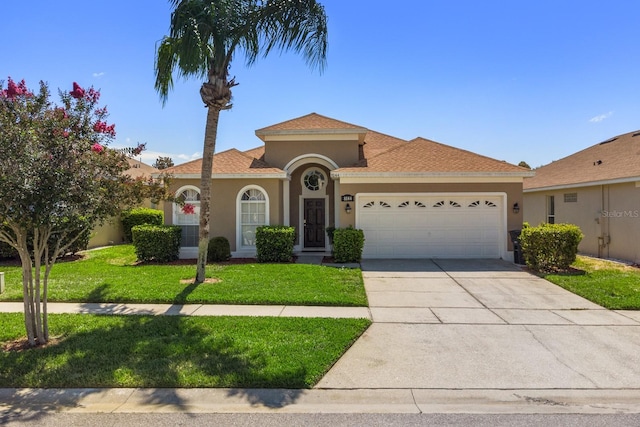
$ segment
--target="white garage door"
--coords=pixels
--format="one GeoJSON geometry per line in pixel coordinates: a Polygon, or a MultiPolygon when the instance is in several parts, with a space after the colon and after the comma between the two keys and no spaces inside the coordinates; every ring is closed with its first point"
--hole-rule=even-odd
{"type": "Polygon", "coordinates": [[[435,193],[416,193],[414,194],[359,194],[356,199],[357,209],[356,227],[364,230],[365,239],[363,258],[501,258],[506,240],[506,223],[504,211],[504,194],[462,193],[443,194],[435,193]]]}

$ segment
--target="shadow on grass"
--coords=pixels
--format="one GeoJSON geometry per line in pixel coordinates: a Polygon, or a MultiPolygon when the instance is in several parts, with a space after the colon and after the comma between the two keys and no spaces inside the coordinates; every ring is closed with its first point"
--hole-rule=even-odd
{"type": "Polygon", "coordinates": [[[200,284],[198,283],[192,283],[187,286],[177,295],[175,297],[173,300],[174,305],[175,304],[183,304],[187,303],[188,296],[197,289],[200,284]]]}
{"type": "Polygon", "coordinates": [[[561,276],[565,277],[576,276],[583,276],[589,274],[584,270],[571,267],[565,270],[560,270],[548,272],[541,272],[539,275],[544,278],[548,276],[561,276]]]}
{"type": "Polygon", "coordinates": [[[301,367],[274,373],[262,356],[251,349],[248,344],[235,339],[232,334],[219,332],[221,325],[215,323],[210,325],[200,319],[162,316],[84,316],[81,325],[68,321],[71,317],[60,316],[55,323],[65,323],[64,330],[75,331],[58,337],[58,341],[47,347],[0,353],[0,424],[8,420],[34,420],[43,415],[43,411],[56,411],[83,406],[87,398],[95,402],[101,394],[109,392],[103,388],[122,387],[146,388],[141,393],[140,404],[145,405],[158,405],[174,407],[179,410],[187,410],[186,402],[174,388],[187,387],[199,387],[234,388],[229,392],[230,396],[243,395],[250,404],[278,407],[293,403],[299,395],[299,391],[284,392],[280,390],[271,393],[254,387],[304,388],[306,372],[301,367]]]}

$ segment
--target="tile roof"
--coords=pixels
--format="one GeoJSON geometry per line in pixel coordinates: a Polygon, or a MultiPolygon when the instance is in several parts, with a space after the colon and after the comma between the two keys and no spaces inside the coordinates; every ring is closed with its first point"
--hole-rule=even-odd
{"type": "MultiPolygon", "coordinates": [[[[342,130],[356,132],[365,137],[361,155],[365,158],[354,166],[337,169],[336,173],[476,173],[512,173],[526,175],[531,173],[528,169],[422,138],[418,138],[408,141],[390,136],[348,123],[332,119],[315,113],[307,115],[258,130],[255,132],[259,137],[261,132],[281,132],[294,131],[301,134],[306,132],[337,131],[342,130]]],[[[248,174],[274,174],[281,176],[285,173],[281,169],[273,167],[264,161],[265,145],[242,152],[232,149],[214,155],[213,174],[243,175],[248,174]]],[[[175,175],[199,175],[201,170],[201,158],[166,170],[175,175]]]]}
{"type": "Polygon", "coordinates": [[[127,176],[128,175],[133,178],[137,178],[140,177],[145,178],[149,177],[153,174],[159,172],[159,170],[151,166],[134,159],[128,157],[128,161],[130,168],[124,172],[127,176]]]}
{"type": "MultiPolygon", "coordinates": [[[[281,169],[273,167],[263,161],[245,153],[241,152],[234,148],[214,155],[213,168],[213,174],[237,174],[241,175],[248,174],[268,174],[281,175],[284,173],[281,169]]],[[[165,170],[165,172],[170,173],[174,175],[193,174],[199,175],[201,173],[202,159],[198,159],[193,161],[181,164],[165,170]]]]}
{"type": "Polygon", "coordinates": [[[318,130],[330,130],[334,131],[339,130],[351,130],[349,131],[359,130],[363,132],[368,131],[365,128],[349,123],[337,120],[311,112],[310,114],[293,119],[270,126],[256,130],[255,133],[258,135],[280,131],[295,131],[318,130]]]}
{"type": "Polygon", "coordinates": [[[640,131],[635,131],[614,137],[566,157],[536,169],[535,177],[525,179],[523,186],[524,190],[559,186],[584,185],[593,182],[636,178],[640,179],[640,131]]]}
{"type": "Polygon", "coordinates": [[[398,145],[407,143],[408,141],[373,131],[368,131],[365,136],[363,149],[365,158],[371,158],[398,145]]]}
{"type": "Polygon", "coordinates": [[[337,173],[348,172],[367,172],[384,173],[407,172],[446,173],[454,172],[465,173],[518,173],[529,172],[527,169],[502,161],[480,155],[467,151],[422,138],[417,138],[405,144],[398,144],[392,148],[377,155],[362,161],[354,167],[341,168],[336,171],[337,173]]]}

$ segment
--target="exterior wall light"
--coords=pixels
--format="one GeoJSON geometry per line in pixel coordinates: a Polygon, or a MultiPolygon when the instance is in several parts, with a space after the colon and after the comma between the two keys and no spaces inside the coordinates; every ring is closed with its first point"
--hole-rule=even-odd
{"type": "Polygon", "coordinates": [[[514,203],[513,207],[513,211],[515,214],[519,213],[520,209],[519,205],[516,201],[516,203],[514,203]]]}
{"type": "Polygon", "coordinates": [[[347,203],[345,207],[345,212],[348,214],[350,214],[352,210],[352,209],[349,203],[347,203]]]}

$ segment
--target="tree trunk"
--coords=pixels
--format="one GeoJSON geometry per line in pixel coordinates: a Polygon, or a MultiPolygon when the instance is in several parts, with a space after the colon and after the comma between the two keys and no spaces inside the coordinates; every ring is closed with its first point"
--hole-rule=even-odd
{"type": "Polygon", "coordinates": [[[199,230],[198,257],[195,283],[202,283],[205,279],[205,270],[207,259],[211,215],[210,215],[213,157],[215,150],[220,110],[222,109],[209,105],[208,109],[205,133],[201,174],[200,193],[200,209],[199,230]]]}

